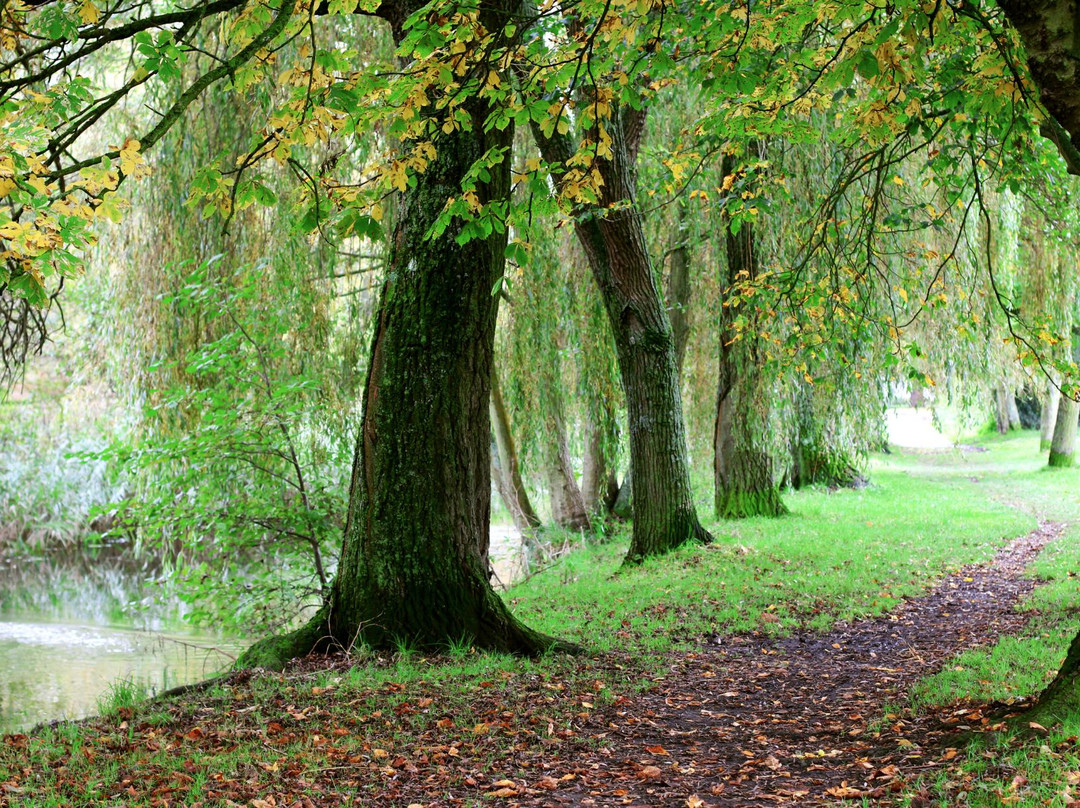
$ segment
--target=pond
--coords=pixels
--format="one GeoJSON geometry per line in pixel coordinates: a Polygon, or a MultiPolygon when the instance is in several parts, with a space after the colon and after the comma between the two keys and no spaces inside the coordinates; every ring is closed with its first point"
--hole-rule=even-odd
{"type": "MultiPolygon", "coordinates": [[[[160,597],[167,584],[153,562],[133,562],[129,548],[121,544],[92,549],[76,548],[44,555],[0,559],[0,733],[18,732],[55,719],[78,718],[97,713],[118,685],[150,694],[212,676],[229,667],[245,645],[243,640],[195,631],[182,620],[189,607],[175,597],[160,597]]],[[[504,587],[524,574],[524,552],[520,535],[512,526],[492,525],[491,558],[496,586],[504,587]]]]}
{"type": "Polygon", "coordinates": [[[42,722],[65,718],[80,718],[97,712],[117,684],[150,694],[214,675],[229,666],[244,645],[237,640],[191,630],[183,621],[184,605],[152,596],[158,582],[150,565],[133,563],[121,547],[90,552],[80,549],[32,557],[0,559],[0,732],[22,731],[42,722]]]}

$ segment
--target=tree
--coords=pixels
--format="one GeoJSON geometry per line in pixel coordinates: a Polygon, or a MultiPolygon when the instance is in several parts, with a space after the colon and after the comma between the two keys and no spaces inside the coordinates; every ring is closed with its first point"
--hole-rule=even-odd
{"type": "MultiPolygon", "coordinates": [[[[768,417],[763,411],[768,405],[764,384],[758,334],[766,325],[758,321],[756,312],[738,309],[739,300],[733,293],[739,283],[753,284],[757,281],[760,269],[754,224],[743,217],[728,222],[726,234],[727,274],[722,285],[726,296],[721,311],[720,357],[717,396],[717,411],[714,444],[715,507],[718,518],[743,518],[755,516],[777,516],[788,512],[781,499],[769,452],[762,445],[768,417]]],[[[723,174],[741,188],[744,182],[736,182],[736,162],[731,154],[724,158],[723,174]]],[[[747,184],[753,185],[753,170],[748,181],[745,170],[740,173],[747,184]]]]}
{"type": "MultiPolygon", "coordinates": [[[[515,620],[491,588],[486,560],[490,501],[490,427],[488,408],[498,296],[491,294],[502,273],[508,226],[505,207],[510,194],[512,123],[495,124],[502,60],[521,30],[510,24],[514,2],[418,15],[423,5],[417,2],[361,7],[388,22],[400,50],[417,66],[426,58],[454,70],[402,75],[398,86],[377,71],[355,73],[331,52],[285,81],[284,101],[231,177],[211,165],[196,179],[195,190],[206,202],[203,215],[230,214],[236,206],[267,202],[263,188],[244,173],[264,158],[281,162],[302,178],[311,229],[322,231],[337,204],[339,232],[352,235],[368,231],[389,191],[402,193],[371,349],[339,568],[325,605],[307,625],[287,636],[258,642],[244,657],[245,664],[275,665],[314,648],[406,642],[429,648],[467,639],[483,647],[525,654],[572,647],[532,631],[515,620]],[[330,140],[340,129],[363,126],[370,107],[356,102],[365,95],[399,91],[411,113],[375,109],[402,143],[359,183],[313,179],[296,157],[307,141],[330,140]],[[326,69],[348,74],[340,81],[325,80],[326,69]],[[373,190],[353,208],[358,187],[373,190]]],[[[10,221],[0,225],[13,282],[33,303],[46,299],[46,280],[75,270],[74,250],[91,245],[90,220],[120,215],[115,191],[123,179],[147,173],[141,151],[156,143],[210,84],[227,76],[238,89],[266,78],[269,54],[279,51],[314,22],[287,0],[272,6],[218,0],[176,12],[142,8],[132,17],[120,3],[103,11],[85,3],[82,21],[58,6],[5,9],[8,39],[51,33],[44,44],[18,50],[0,69],[0,92],[8,93],[3,189],[10,221]],[[168,79],[180,58],[202,58],[202,50],[190,46],[191,33],[210,19],[236,10],[221,55],[209,54],[211,66],[188,84],[144,135],[90,158],[74,159],[66,147],[135,88],[151,78],[168,79]],[[132,39],[146,58],[117,91],[95,97],[66,68],[111,44],[132,39]],[[39,85],[50,79],[48,115],[42,124],[39,85]]]]}
{"type": "Polygon", "coordinates": [[[576,149],[568,133],[533,122],[532,131],[543,159],[552,167],[560,194],[574,200],[574,228],[601,294],[614,337],[627,408],[633,480],[633,536],[625,560],[631,564],[651,555],[659,555],[690,541],[711,542],[711,536],[699,523],[691,489],[675,340],[660,294],[644,232],[643,215],[637,203],[636,162],[645,128],[646,108],[612,105],[609,91],[593,86],[592,114],[582,122],[582,145],[576,149]],[[576,159],[580,153],[591,154],[586,181],[576,159]],[[589,180],[596,186],[593,193],[582,193],[579,186],[589,180]],[[603,116],[594,111],[597,105],[611,110],[603,116]],[[603,141],[603,149],[593,147],[603,141]]]}

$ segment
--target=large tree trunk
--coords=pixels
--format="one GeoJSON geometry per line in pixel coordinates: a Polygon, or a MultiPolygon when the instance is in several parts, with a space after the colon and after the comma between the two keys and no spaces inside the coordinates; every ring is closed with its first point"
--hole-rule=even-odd
{"type": "Polygon", "coordinates": [[[1010,430],[1021,430],[1023,426],[1015,393],[1012,389],[1004,387],[1005,405],[1008,423],[1010,430]]]}
{"type": "MultiPolygon", "coordinates": [[[[1080,175],[1080,63],[1076,58],[1079,31],[1075,3],[1062,0],[1032,2],[1028,0],[999,0],[999,4],[1018,32],[1027,52],[1027,62],[1041,99],[1051,116],[1043,130],[1057,145],[1071,173],[1080,175]]],[[[1080,671],[1080,633],[1072,641],[1067,657],[1054,681],[1040,696],[1039,711],[1054,709],[1062,696],[1071,696],[1076,692],[1078,675],[1080,671]]],[[[1055,423],[1055,442],[1059,423],[1065,431],[1071,427],[1075,443],[1076,417],[1076,403],[1062,395],[1055,423]],[[1073,410],[1063,418],[1062,410],[1073,410]]],[[[1075,333],[1071,336],[1075,362],[1078,339],[1075,333]]],[[[1052,444],[1049,462],[1054,466],[1054,448],[1052,444]]]]}
{"type": "MultiPolygon", "coordinates": [[[[1050,450],[1048,464],[1052,467],[1068,467],[1074,465],[1075,446],[1080,412],[1080,402],[1076,401],[1073,396],[1061,395],[1050,450]]],[[[1074,363],[1080,364],[1080,330],[1074,328],[1071,334],[1071,357],[1074,363]]]]}
{"type": "Polygon", "coordinates": [[[562,397],[555,390],[549,402],[550,408],[546,419],[548,451],[546,474],[549,488],[552,522],[566,530],[590,530],[590,522],[583,497],[576,481],[570,456],[564,418],[562,397]]]}
{"type": "MultiPolygon", "coordinates": [[[[738,335],[733,324],[735,313],[731,306],[722,306],[720,316],[720,357],[714,444],[715,507],[717,518],[742,518],[756,516],[776,516],[786,513],[773,472],[771,457],[762,446],[766,417],[759,409],[765,405],[756,388],[759,383],[755,354],[757,329],[753,324],[738,335]]],[[[736,280],[744,278],[752,280],[758,275],[758,262],[753,226],[745,221],[737,233],[729,227],[726,235],[727,275],[723,285],[727,296],[736,280]]],[[[737,169],[731,156],[724,156],[723,173],[727,177],[737,169]]]]}
{"type": "MultiPolygon", "coordinates": [[[[487,649],[531,655],[553,648],[573,648],[529,629],[513,617],[491,587],[486,559],[490,510],[490,439],[489,402],[498,298],[490,293],[502,271],[506,232],[458,246],[454,224],[436,239],[426,236],[448,197],[460,192],[463,176],[488,149],[506,149],[504,161],[490,168],[491,181],[477,189],[482,201],[506,198],[509,192],[511,131],[483,131],[489,108],[475,98],[463,105],[472,115],[472,127],[436,138],[437,156],[404,195],[382,291],[364,395],[364,409],[352,474],[348,517],[337,575],[327,604],[307,625],[289,635],[256,643],[238,664],[280,667],[290,657],[329,647],[352,648],[358,641],[383,649],[404,642],[423,648],[438,648],[465,640],[487,649]]],[[[486,27],[498,31],[502,24],[497,17],[486,27]]]]}
{"type": "MultiPolygon", "coordinates": [[[[665,553],[689,541],[711,541],[711,537],[698,520],[691,487],[674,340],[656,282],[645,240],[642,216],[637,206],[633,168],[644,119],[641,113],[627,109],[606,122],[611,139],[612,156],[594,161],[603,181],[598,204],[578,210],[574,227],[596,280],[612,327],[628,413],[631,465],[634,470],[633,534],[625,562],[634,563],[648,556],[665,553]]],[[[545,161],[564,168],[572,153],[568,139],[559,135],[545,136],[537,123],[532,129],[545,161]]]]}
{"type": "Polygon", "coordinates": [[[999,0],[999,5],[1019,34],[1026,50],[1027,64],[1039,92],[1040,100],[1052,117],[1045,121],[1042,132],[1055,143],[1071,174],[1080,174],[1080,64],[1077,59],[1078,45],[1077,14],[1074,2],[1063,0],[999,0]]]}
{"type": "Polygon", "coordinates": [[[520,473],[520,464],[505,405],[498,380],[498,373],[493,371],[489,408],[496,448],[496,455],[493,464],[498,470],[496,485],[504,502],[512,517],[516,528],[523,533],[538,528],[542,523],[531,503],[520,473]]]}
{"type": "Polygon", "coordinates": [[[858,485],[864,481],[851,455],[834,445],[815,405],[813,391],[808,384],[798,382],[795,407],[795,420],[791,448],[791,467],[788,478],[791,488],[798,489],[811,485],[822,485],[830,487],[849,487],[858,485]]]}

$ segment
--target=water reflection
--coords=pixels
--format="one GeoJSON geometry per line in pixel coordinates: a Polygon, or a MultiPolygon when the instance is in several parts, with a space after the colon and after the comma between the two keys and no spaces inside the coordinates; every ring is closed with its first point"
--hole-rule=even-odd
{"type": "Polygon", "coordinates": [[[116,681],[127,681],[150,693],[209,677],[229,666],[242,645],[219,636],[191,631],[182,619],[188,607],[169,592],[164,572],[153,561],[137,561],[126,547],[107,547],[90,550],[78,548],[36,556],[11,557],[0,560],[0,732],[12,732],[58,718],[79,718],[96,712],[116,681]]]}
{"type": "Polygon", "coordinates": [[[181,635],[156,634],[105,626],[69,625],[52,622],[22,622],[0,621],[0,731],[11,732],[53,719],[82,717],[96,712],[115,682],[125,680],[152,694],[176,685],[212,676],[229,665],[239,648],[235,643],[223,643],[219,638],[188,633],[181,635]]]}

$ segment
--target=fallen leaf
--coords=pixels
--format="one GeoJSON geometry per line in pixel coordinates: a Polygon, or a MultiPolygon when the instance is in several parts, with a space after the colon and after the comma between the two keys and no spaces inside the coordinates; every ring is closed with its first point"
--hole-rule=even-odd
{"type": "Polygon", "coordinates": [[[653,765],[649,765],[644,767],[640,770],[639,775],[641,778],[650,780],[659,778],[662,773],[659,767],[653,765]]]}

